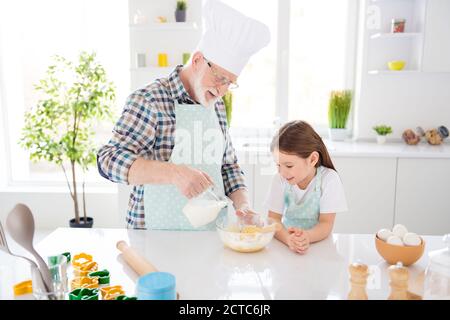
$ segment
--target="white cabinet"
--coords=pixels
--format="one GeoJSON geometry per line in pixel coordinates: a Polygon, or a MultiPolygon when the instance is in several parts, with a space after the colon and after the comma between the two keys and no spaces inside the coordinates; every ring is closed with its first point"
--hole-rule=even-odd
{"type": "Polygon", "coordinates": [[[337,215],[335,222],[334,232],[341,233],[375,233],[378,229],[391,227],[394,219],[395,189],[396,163],[396,158],[362,158],[356,157],[352,158],[340,157],[333,159],[336,169],[340,176],[343,183],[349,211],[337,215]]]}
{"type": "Polygon", "coordinates": [[[446,0],[428,0],[426,14],[425,40],[424,43],[423,66],[423,71],[434,72],[450,72],[450,1],[446,0]]]}
{"type": "Polygon", "coordinates": [[[450,159],[399,159],[397,176],[396,207],[395,222],[404,224],[412,231],[421,234],[439,235],[440,234],[450,233],[450,194],[449,190],[450,178],[450,159]]]}

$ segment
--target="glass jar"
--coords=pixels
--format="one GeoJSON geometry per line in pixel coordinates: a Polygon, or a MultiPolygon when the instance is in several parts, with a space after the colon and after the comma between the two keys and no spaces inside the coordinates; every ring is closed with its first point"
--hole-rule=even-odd
{"type": "Polygon", "coordinates": [[[404,19],[397,19],[393,18],[391,24],[391,32],[394,33],[403,33],[405,30],[405,26],[406,20],[404,19]]]}
{"type": "Polygon", "coordinates": [[[53,286],[53,292],[47,292],[39,269],[31,265],[31,275],[32,279],[33,295],[36,300],[65,300],[68,289],[67,264],[67,260],[66,256],[62,255],[57,255],[59,256],[54,256],[49,259],[49,264],[48,266],[53,286]]]}
{"type": "Polygon", "coordinates": [[[443,241],[446,247],[443,249],[434,251],[429,253],[429,264],[425,272],[424,295],[424,299],[431,300],[450,300],[450,234],[448,234],[443,237],[443,241]]]}

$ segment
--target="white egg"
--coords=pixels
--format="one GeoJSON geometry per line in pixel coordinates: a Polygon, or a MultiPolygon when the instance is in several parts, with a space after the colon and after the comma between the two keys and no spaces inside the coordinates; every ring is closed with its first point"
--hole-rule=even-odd
{"type": "Polygon", "coordinates": [[[386,229],[380,229],[377,233],[378,238],[384,241],[386,241],[389,237],[393,235],[393,234],[390,230],[386,229]]]}
{"type": "Polygon", "coordinates": [[[401,238],[408,232],[407,228],[404,225],[400,224],[396,224],[393,228],[392,230],[393,234],[401,238]]]}
{"type": "Polygon", "coordinates": [[[401,238],[395,235],[393,235],[389,237],[386,242],[389,244],[401,246],[403,246],[403,242],[401,238]]]}
{"type": "Polygon", "coordinates": [[[403,237],[403,241],[406,246],[417,246],[421,244],[421,237],[416,234],[411,232],[407,232],[403,237]]]}

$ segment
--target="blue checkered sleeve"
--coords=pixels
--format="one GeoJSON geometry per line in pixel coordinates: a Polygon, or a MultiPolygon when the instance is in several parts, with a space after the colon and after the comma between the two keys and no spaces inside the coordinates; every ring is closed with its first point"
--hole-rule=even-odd
{"type": "Polygon", "coordinates": [[[157,113],[152,111],[151,102],[138,91],[130,95],[127,100],[121,116],[117,122],[113,130],[113,134],[108,144],[104,145],[98,152],[98,163],[99,169],[103,176],[113,182],[124,183],[128,184],[128,173],[132,164],[139,156],[143,156],[147,157],[153,147],[157,123],[157,113]]]}

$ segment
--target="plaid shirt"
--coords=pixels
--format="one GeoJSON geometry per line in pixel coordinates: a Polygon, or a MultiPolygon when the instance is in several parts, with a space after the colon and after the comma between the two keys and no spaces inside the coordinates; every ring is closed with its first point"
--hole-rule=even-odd
{"type": "MultiPolygon", "coordinates": [[[[128,97],[121,116],[115,126],[109,143],[100,148],[97,157],[98,168],[101,175],[112,182],[128,184],[128,172],[133,162],[139,157],[152,160],[169,161],[174,146],[175,118],[175,100],[184,104],[194,104],[184,87],[179,77],[182,66],[177,66],[173,72],[166,78],[158,79],[145,87],[137,90],[128,97]]],[[[227,126],[225,109],[222,99],[214,105],[226,143],[222,164],[222,174],[225,193],[228,195],[241,188],[246,188],[243,173],[238,165],[235,151],[232,145],[227,126]]],[[[130,196],[127,215],[127,228],[141,229],[145,228],[144,205],[144,185],[135,185],[130,196]]]]}

